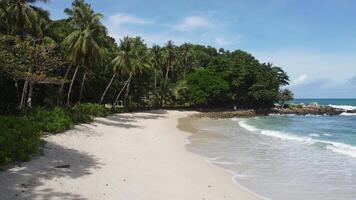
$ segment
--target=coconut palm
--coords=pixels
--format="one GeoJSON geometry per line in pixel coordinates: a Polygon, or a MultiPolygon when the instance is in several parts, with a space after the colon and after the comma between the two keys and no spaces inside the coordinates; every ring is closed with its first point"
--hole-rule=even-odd
{"type": "Polygon", "coordinates": [[[191,49],[189,44],[188,43],[184,43],[181,47],[182,47],[182,51],[180,57],[180,62],[183,68],[183,80],[185,77],[187,69],[191,64],[191,60],[193,56],[193,51],[191,49]]]}
{"type": "Polygon", "coordinates": [[[172,70],[176,60],[176,56],[174,43],[170,40],[169,40],[166,45],[165,48],[165,54],[164,56],[166,68],[165,81],[165,85],[167,85],[169,76],[169,71],[172,70]]]}
{"type": "Polygon", "coordinates": [[[162,61],[161,47],[160,47],[157,45],[153,45],[151,49],[151,60],[154,71],[154,94],[157,95],[157,76],[159,72],[160,72],[162,68],[162,64],[163,60],[162,61]]]}
{"type": "Polygon", "coordinates": [[[277,77],[280,86],[283,86],[288,85],[290,80],[288,75],[286,73],[281,67],[274,66],[273,63],[268,62],[268,63],[264,65],[272,69],[272,70],[276,75],[276,79],[277,77]]]}
{"type": "MultiPolygon", "coordinates": [[[[32,5],[36,0],[3,0],[0,4],[0,15],[3,21],[3,23],[7,24],[7,33],[14,35],[19,35],[23,38],[29,34],[41,37],[43,36],[43,26],[47,25],[48,17],[48,12],[45,11],[32,5]]],[[[48,0],[37,0],[37,1],[48,2],[48,0]]]]}
{"type": "Polygon", "coordinates": [[[128,77],[124,85],[118,94],[113,104],[116,105],[123,91],[126,89],[125,101],[129,94],[131,81],[133,76],[139,73],[142,73],[143,70],[149,66],[147,60],[148,60],[147,53],[147,47],[143,43],[143,41],[139,38],[134,38],[124,37],[120,42],[119,51],[117,57],[113,59],[112,63],[117,74],[128,77]]]}
{"type": "Polygon", "coordinates": [[[89,5],[83,2],[74,6],[71,10],[70,16],[72,25],[75,29],[71,34],[66,37],[63,43],[67,49],[68,55],[67,53],[68,59],[72,65],[76,66],[76,68],[70,84],[67,99],[68,106],[70,102],[70,96],[72,89],[78,70],[80,66],[84,67],[84,74],[82,79],[80,92],[79,101],[80,102],[88,70],[95,64],[103,53],[104,49],[100,43],[98,35],[106,31],[100,20],[102,17],[102,15],[93,11],[89,5]]]}

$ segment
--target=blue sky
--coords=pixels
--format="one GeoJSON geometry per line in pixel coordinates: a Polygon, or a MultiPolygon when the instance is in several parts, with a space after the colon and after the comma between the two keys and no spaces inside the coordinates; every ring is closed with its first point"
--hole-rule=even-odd
{"type": "MultiPolygon", "coordinates": [[[[218,48],[223,47],[231,50],[240,49],[250,52],[262,62],[272,62],[276,65],[283,67],[291,77],[291,88],[297,97],[312,97],[356,98],[356,1],[352,0],[217,0],[179,0],[174,1],[158,0],[96,0],[87,0],[96,11],[105,15],[103,22],[107,27],[111,36],[118,40],[125,35],[140,36],[149,44],[162,44],[171,39],[177,44],[184,42],[189,42],[213,46],[218,48]]],[[[47,4],[38,4],[42,7],[49,10],[53,19],[57,19],[66,17],[63,10],[71,4],[71,0],[52,0],[47,4]]]]}

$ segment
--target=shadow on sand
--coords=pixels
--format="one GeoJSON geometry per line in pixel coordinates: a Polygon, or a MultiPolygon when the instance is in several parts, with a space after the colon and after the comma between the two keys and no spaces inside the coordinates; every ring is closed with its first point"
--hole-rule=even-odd
{"type": "Polygon", "coordinates": [[[90,175],[92,169],[99,168],[102,166],[101,165],[94,156],[72,149],[67,149],[54,143],[48,142],[45,147],[43,156],[38,157],[32,160],[32,162],[23,163],[23,166],[18,166],[7,171],[0,172],[0,200],[25,199],[71,199],[82,200],[87,199],[79,195],[67,192],[63,193],[57,192],[52,189],[43,187],[43,189],[39,190],[34,188],[44,186],[44,180],[51,180],[56,182],[56,184],[61,184],[58,178],[63,177],[69,177],[74,179],[85,176],[90,175]],[[55,167],[69,165],[71,166],[68,168],[57,168],[55,167]]]}
{"type": "MultiPolygon", "coordinates": [[[[81,177],[90,175],[93,169],[97,169],[102,167],[102,164],[93,155],[73,149],[69,149],[51,142],[47,142],[44,149],[44,155],[33,159],[32,162],[22,163],[22,166],[17,166],[7,171],[0,172],[0,200],[41,199],[45,200],[58,199],[66,199],[85,200],[86,198],[78,194],[67,192],[58,192],[51,188],[62,185],[59,178],[64,177],[68,177],[74,179],[81,177]],[[53,182],[49,186],[45,185],[46,180],[53,182]],[[55,168],[59,166],[65,166],[70,165],[69,167],[55,168]]],[[[160,110],[155,111],[148,111],[142,112],[138,115],[126,114],[119,114],[104,118],[97,118],[94,123],[128,129],[135,128],[145,128],[138,124],[140,119],[151,120],[165,118],[166,111],[160,110]]],[[[69,131],[74,135],[77,131],[90,135],[99,134],[84,125],[83,126],[79,126],[69,131]]],[[[62,133],[66,135],[71,133],[62,133]]]]}
{"type": "Polygon", "coordinates": [[[102,125],[117,127],[129,129],[134,128],[144,128],[144,127],[137,124],[138,120],[141,119],[149,120],[165,118],[166,111],[161,111],[157,110],[159,111],[151,111],[139,112],[143,114],[142,115],[138,115],[132,116],[129,114],[119,114],[111,116],[104,118],[99,118],[95,120],[95,123],[100,124],[104,124],[102,125]]]}

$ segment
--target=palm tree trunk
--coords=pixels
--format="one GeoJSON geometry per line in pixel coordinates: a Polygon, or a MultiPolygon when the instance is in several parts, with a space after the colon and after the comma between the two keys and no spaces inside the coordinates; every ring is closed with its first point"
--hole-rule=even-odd
{"type": "Polygon", "coordinates": [[[154,96],[158,95],[157,94],[157,71],[155,68],[154,73],[154,96]]]}
{"type": "Polygon", "coordinates": [[[112,83],[116,76],[116,73],[114,73],[110,81],[102,95],[100,100],[100,104],[103,102],[104,98],[112,83]]]}
{"type": "Polygon", "coordinates": [[[14,85],[16,89],[16,91],[17,103],[19,103],[20,99],[19,95],[20,97],[19,92],[18,81],[16,79],[12,79],[14,80],[14,85]]]}
{"type": "Polygon", "coordinates": [[[82,79],[80,92],[79,97],[79,104],[81,102],[83,90],[84,90],[84,86],[87,74],[87,71],[85,70],[84,74],[82,79]]]}
{"type": "Polygon", "coordinates": [[[79,68],[79,64],[76,68],[73,76],[71,82],[68,92],[67,99],[67,106],[71,105],[70,104],[70,95],[72,90],[73,84],[77,74],[79,68]]]}
{"type": "Polygon", "coordinates": [[[33,87],[33,83],[29,83],[29,94],[27,100],[27,107],[30,108],[32,107],[32,101],[33,87]]]}
{"type": "MultiPolygon", "coordinates": [[[[59,106],[61,104],[62,98],[63,89],[65,84],[65,83],[63,80],[63,84],[62,82],[61,85],[59,89],[59,97],[57,102],[57,106],[59,106]]],[[[67,79],[69,73],[72,66],[70,64],[69,67],[68,67],[64,76],[64,81],[65,80],[67,79]]]]}
{"type": "Polygon", "coordinates": [[[126,100],[129,94],[131,80],[132,74],[130,74],[130,76],[129,80],[127,84],[127,87],[125,95],[124,102],[126,102],[126,100]]]}
{"type": "Polygon", "coordinates": [[[169,68],[171,67],[167,67],[165,77],[165,84],[169,83],[168,82],[169,68]]]}
{"type": "Polygon", "coordinates": [[[21,97],[20,106],[19,105],[20,110],[22,110],[24,106],[25,102],[25,98],[27,94],[28,80],[26,79],[24,83],[24,84],[21,97]]]}
{"type": "Polygon", "coordinates": [[[118,94],[113,104],[113,107],[116,105],[122,93],[126,87],[127,84],[131,78],[130,76],[128,80],[127,80],[122,88],[118,94]]]}

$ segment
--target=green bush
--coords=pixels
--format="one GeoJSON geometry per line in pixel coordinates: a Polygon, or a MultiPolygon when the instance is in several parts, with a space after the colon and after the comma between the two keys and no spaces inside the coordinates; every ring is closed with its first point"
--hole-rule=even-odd
{"type": "Polygon", "coordinates": [[[72,128],[74,125],[74,123],[67,111],[61,108],[54,108],[54,109],[50,111],[43,108],[37,108],[33,110],[32,111],[29,117],[34,124],[36,124],[41,131],[46,132],[55,133],[63,131],[72,128]]]}
{"type": "Polygon", "coordinates": [[[15,161],[27,161],[34,155],[38,153],[41,145],[41,136],[40,131],[30,120],[25,117],[10,117],[0,116],[0,166],[8,164],[15,161]]]}
{"type": "Polygon", "coordinates": [[[69,110],[72,120],[76,123],[88,123],[92,122],[94,117],[104,117],[109,115],[110,113],[108,109],[103,105],[90,103],[85,103],[87,104],[79,104],[70,109],[70,112],[69,110]]]}
{"type": "Polygon", "coordinates": [[[79,104],[71,108],[54,108],[53,110],[49,110],[39,107],[32,110],[31,111],[28,116],[22,117],[0,116],[0,167],[15,161],[26,161],[30,159],[32,155],[38,153],[41,143],[41,133],[44,132],[55,133],[72,128],[75,124],[82,123],[89,123],[93,121],[94,117],[104,117],[110,114],[109,110],[102,105],[94,104],[79,104]]]}

